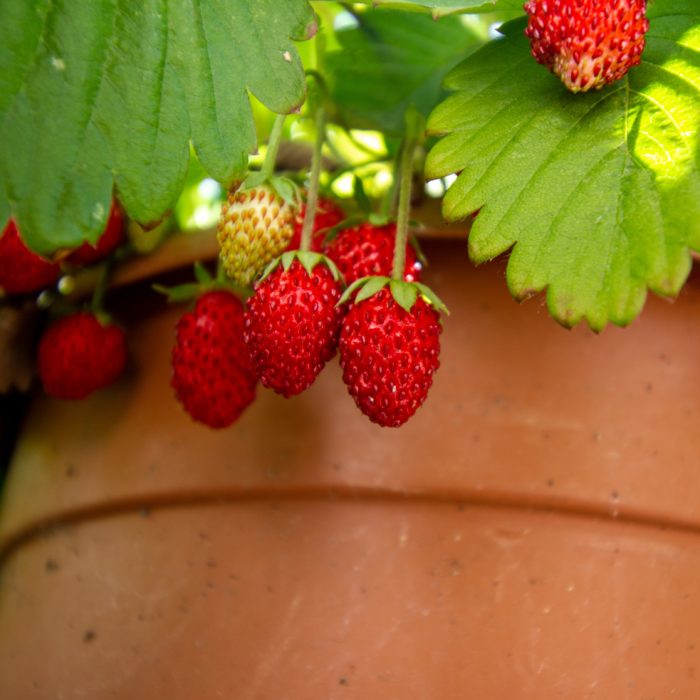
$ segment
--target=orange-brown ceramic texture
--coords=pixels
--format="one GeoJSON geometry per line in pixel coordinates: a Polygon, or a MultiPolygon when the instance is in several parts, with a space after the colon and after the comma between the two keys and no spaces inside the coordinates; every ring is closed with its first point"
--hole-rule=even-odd
{"type": "Polygon", "coordinates": [[[264,391],[237,426],[215,433],[192,423],[170,395],[168,361],[173,324],[179,312],[150,301],[130,320],[134,368],[119,386],[76,405],[38,399],[27,420],[4,496],[0,534],[6,552],[0,568],[0,698],[228,698],[261,700],[351,698],[700,698],[700,656],[700,489],[696,487],[700,452],[700,284],[695,279],[674,305],[652,298],[640,320],[627,330],[610,329],[599,337],[582,328],[569,333],[551,322],[539,299],[518,307],[508,296],[499,264],[472,270],[461,243],[430,243],[428,280],[453,310],[443,333],[442,365],[427,403],[402,430],[383,430],[365,421],[347,395],[335,364],[303,396],[287,401],[264,391]],[[63,520],[69,524],[31,538],[36,525],[63,520]]]}
{"type": "Polygon", "coordinates": [[[434,700],[546,698],[697,698],[700,644],[700,554],[695,535],[577,517],[427,502],[395,503],[309,500],[169,509],[94,521],[35,540],[18,551],[5,566],[0,611],[0,698],[174,699],[301,700],[386,699],[434,700]]]}

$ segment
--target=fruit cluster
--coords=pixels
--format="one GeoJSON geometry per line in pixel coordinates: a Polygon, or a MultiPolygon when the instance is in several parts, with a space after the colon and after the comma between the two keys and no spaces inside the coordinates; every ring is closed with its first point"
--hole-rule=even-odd
{"type": "MultiPolygon", "coordinates": [[[[418,289],[422,266],[412,245],[405,245],[404,281],[391,281],[396,224],[376,226],[366,222],[342,228],[346,213],[332,200],[321,197],[313,220],[311,252],[298,251],[306,205],[296,208],[278,200],[278,195],[263,185],[243,195],[233,193],[225,203],[218,231],[223,269],[240,283],[258,279],[245,306],[228,282],[213,279],[199,266],[196,305],[179,319],[172,355],[172,386],[178,400],[193,419],[215,429],[231,425],[254,399],[258,382],[288,398],[308,389],[328,361],[339,351],[344,380],[357,405],[372,421],[385,426],[401,426],[423,403],[438,365],[440,316],[418,289]],[[262,266],[281,252],[261,277],[262,266]]],[[[99,310],[70,313],[51,324],[40,339],[37,362],[42,385],[47,394],[66,400],[81,399],[117,380],[127,364],[126,333],[99,310]]],[[[0,285],[7,294],[29,294],[55,284],[64,270],[100,262],[124,242],[124,220],[121,208],[115,203],[103,234],[96,246],[85,245],[54,260],[45,260],[26,248],[13,221],[9,223],[0,239],[0,285]]]]}
{"type": "MultiPolygon", "coordinates": [[[[224,205],[218,231],[223,266],[237,282],[259,275],[263,264],[277,252],[286,251],[273,261],[257,282],[246,309],[231,291],[204,291],[193,312],[186,313],[179,321],[173,355],[173,386],[180,402],[194,419],[212,427],[230,425],[253,399],[256,381],[288,398],[308,389],[328,361],[340,350],[344,381],[358,406],[373,421],[384,426],[401,426],[424,401],[438,365],[440,323],[438,313],[415,291],[412,304],[402,307],[394,297],[388,276],[392,271],[395,225],[376,226],[366,223],[341,229],[335,237],[325,235],[344,221],[345,215],[333,201],[321,198],[313,222],[311,252],[298,251],[304,211],[290,211],[288,221],[280,226],[278,217],[282,207],[271,190],[262,185],[243,196],[230,196],[224,205]],[[344,284],[362,285],[365,280],[383,280],[376,294],[360,296],[363,291],[343,296],[344,284]],[[286,228],[293,227],[291,238],[286,228]]],[[[391,282],[409,287],[420,278],[421,266],[412,247],[406,245],[404,282],[391,282]]]]}
{"type": "MultiPolygon", "coordinates": [[[[376,225],[366,221],[350,227],[337,203],[325,198],[316,203],[326,117],[320,117],[311,171],[309,204],[314,210],[312,226],[302,233],[306,210],[296,184],[273,173],[284,115],[276,119],[263,167],[231,190],[224,205],[217,230],[221,267],[238,288],[235,292],[227,280],[213,279],[199,266],[196,305],[178,321],[172,357],[172,388],[191,418],[217,429],[233,423],[254,399],[258,382],[288,398],[308,389],[328,361],[339,353],[344,382],[361,411],[380,426],[402,426],[425,400],[439,362],[442,302],[420,282],[421,265],[413,247],[405,245],[413,161],[408,132],[412,122],[407,117],[404,149],[399,204],[400,233],[396,224],[376,225]],[[252,292],[245,305],[237,294],[244,288],[252,292]]],[[[646,15],[646,0],[526,0],[527,34],[534,58],[557,75],[573,93],[597,89],[619,79],[640,62],[649,25],[646,15]]],[[[97,302],[93,311],[82,311],[59,318],[40,338],[37,369],[46,392],[61,399],[79,399],[115,381],[125,368],[127,357],[125,332],[109,321],[97,302]]],[[[63,271],[100,262],[124,242],[124,215],[115,201],[103,234],[95,246],[87,244],[49,260],[37,256],[24,245],[16,224],[10,220],[0,237],[0,295],[28,295],[56,284],[63,271]]]]}

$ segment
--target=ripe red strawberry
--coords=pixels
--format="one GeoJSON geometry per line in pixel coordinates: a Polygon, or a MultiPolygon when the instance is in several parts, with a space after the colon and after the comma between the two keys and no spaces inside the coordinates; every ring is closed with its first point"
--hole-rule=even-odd
{"type": "Polygon", "coordinates": [[[105,258],[120,245],[125,241],[124,219],[124,212],[117,202],[113,200],[105,230],[94,246],[85,242],[67,257],[68,262],[75,265],[89,265],[97,262],[105,258]]]}
{"type": "Polygon", "coordinates": [[[327,361],[335,355],[343,310],[336,306],[342,291],[338,271],[333,271],[319,254],[287,252],[282,258],[282,263],[258,283],[254,295],[249,299],[245,319],[245,341],[257,373],[264,385],[288,398],[301,392],[313,382],[327,361]]]}
{"type": "MultiPolygon", "coordinates": [[[[358,226],[345,229],[327,246],[325,253],[338,267],[348,285],[361,278],[374,275],[389,276],[392,271],[396,224],[391,224],[378,227],[367,222],[358,226]]],[[[420,277],[421,265],[412,246],[406,245],[405,281],[418,281],[420,277]]]]}
{"type": "Polygon", "coordinates": [[[177,337],[172,353],[172,385],[178,399],[193,419],[213,428],[222,428],[231,425],[254,399],[257,381],[243,339],[243,306],[237,297],[229,291],[218,290],[204,293],[197,301],[194,310],[183,315],[177,325],[177,337]]]}
{"type": "Polygon", "coordinates": [[[246,286],[252,282],[270,261],[282,253],[287,247],[292,237],[297,208],[288,203],[267,184],[248,189],[232,191],[223,205],[217,231],[221,258],[227,275],[240,284],[246,286]]]}
{"type": "Polygon", "coordinates": [[[424,402],[439,364],[441,327],[438,312],[419,295],[408,312],[398,304],[388,287],[384,287],[375,294],[353,305],[343,322],[339,341],[340,363],[343,370],[343,379],[360,410],[374,422],[385,427],[398,427],[407,421],[424,402]]]}
{"type": "Polygon", "coordinates": [[[79,312],[62,318],[49,327],[40,340],[38,355],[38,370],[45,392],[60,399],[82,399],[97,390],[115,382],[121,374],[126,364],[126,346],[124,330],[112,324],[104,324],[91,312],[79,312]]]}
{"type": "MultiPolygon", "coordinates": [[[[331,199],[323,197],[319,197],[312,232],[311,250],[315,252],[321,252],[323,248],[326,230],[335,226],[344,220],[346,216],[342,209],[331,199]]],[[[299,249],[301,242],[301,235],[303,223],[306,211],[306,204],[304,203],[300,208],[294,224],[294,233],[287,250],[295,250],[299,249]]]]}
{"type": "Polygon", "coordinates": [[[598,89],[623,77],[630,68],[638,64],[645,45],[645,37],[649,24],[645,16],[646,0],[530,0],[523,5],[530,18],[525,33],[530,40],[532,54],[538,62],[546,66],[562,80],[569,90],[575,92],[598,89]]]}
{"type": "Polygon", "coordinates": [[[30,251],[22,241],[14,221],[10,220],[0,237],[0,292],[7,294],[22,294],[34,292],[53,284],[58,278],[60,274],[60,268],[58,264],[47,261],[30,251]]]}

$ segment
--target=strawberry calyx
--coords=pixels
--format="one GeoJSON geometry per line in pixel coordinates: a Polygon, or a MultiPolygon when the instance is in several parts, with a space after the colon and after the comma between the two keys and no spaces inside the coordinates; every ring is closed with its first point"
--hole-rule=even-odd
{"type": "Polygon", "coordinates": [[[189,282],[169,287],[158,284],[151,285],[154,290],[166,296],[169,303],[184,303],[198,298],[206,292],[218,290],[224,290],[232,292],[238,297],[244,300],[251,295],[252,291],[234,283],[223,274],[220,266],[216,277],[213,276],[201,262],[197,261],[194,265],[195,282],[189,282]]]}
{"type": "Polygon", "coordinates": [[[299,188],[294,181],[287,177],[275,175],[275,164],[282,137],[283,127],[286,115],[281,114],[276,117],[268,140],[267,151],[261,170],[249,174],[235,191],[240,192],[254,189],[264,185],[269,187],[280,197],[291,206],[298,210],[301,203],[301,194],[299,188]]]}
{"type": "Polygon", "coordinates": [[[344,230],[358,225],[364,222],[367,218],[361,215],[355,214],[347,217],[337,224],[333,226],[322,228],[315,231],[315,235],[323,237],[323,243],[325,247],[338,237],[339,234],[344,230]]]}
{"type": "Polygon", "coordinates": [[[449,310],[442,300],[425,284],[418,282],[409,282],[401,280],[397,280],[384,276],[368,276],[355,281],[346,289],[338,302],[338,306],[348,302],[354,297],[354,303],[359,303],[375,295],[381,290],[388,286],[390,293],[399,306],[409,313],[420,296],[438,311],[449,315],[449,310]]]}
{"type": "Polygon", "coordinates": [[[335,280],[345,286],[345,282],[342,274],[333,261],[321,253],[310,251],[291,250],[284,253],[269,264],[258,281],[259,284],[280,266],[287,272],[295,260],[298,260],[310,277],[313,270],[317,265],[325,265],[331,272],[335,280]]]}
{"type": "Polygon", "coordinates": [[[267,186],[273,190],[278,196],[291,206],[297,209],[301,206],[302,200],[301,190],[297,184],[289,177],[277,175],[271,175],[262,170],[250,173],[235,191],[242,192],[253,190],[262,186],[267,186]]]}

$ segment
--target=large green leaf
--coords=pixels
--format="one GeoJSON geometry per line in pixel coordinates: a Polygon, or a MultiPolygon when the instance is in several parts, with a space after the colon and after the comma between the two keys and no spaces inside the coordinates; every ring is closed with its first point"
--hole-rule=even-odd
{"type": "Polygon", "coordinates": [[[479,264],[511,249],[507,275],[510,291],[520,300],[546,288],[548,307],[555,318],[569,327],[584,319],[596,330],[610,322],[627,325],[642,309],[648,288],[662,295],[676,295],[692,266],[688,248],[700,249],[700,159],[698,136],[700,117],[700,7],[695,0],[658,0],[648,9],[651,25],[642,64],[621,81],[599,92],[573,95],[552,75],[532,60],[519,20],[507,27],[505,39],[487,45],[452,72],[446,85],[457,92],[440,105],[429,119],[429,131],[446,135],[429,154],[426,169],[430,178],[459,172],[459,176],[444,198],[443,211],[448,220],[458,220],[480,209],[469,238],[470,257],[479,264]]]}
{"type": "Polygon", "coordinates": [[[358,15],[358,26],[338,31],[336,37],[342,50],[328,54],[326,64],[331,77],[332,97],[348,126],[383,130],[391,134],[403,133],[404,115],[408,107],[414,107],[427,116],[444,94],[441,84],[446,73],[471,50],[475,49],[483,40],[476,30],[465,25],[457,17],[445,17],[436,21],[428,15],[385,10],[371,10],[358,15]]]}
{"type": "Polygon", "coordinates": [[[459,12],[479,12],[484,13],[505,10],[511,11],[515,10],[522,11],[523,1],[519,0],[362,0],[367,4],[375,6],[393,7],[405,9],[412,8],[429,10],[436,16],[459,12]]]}
{"type": "Polygon", "coordinates": [[[165,0],[144,0],[135,4],[132,0],[117,0],[117,8],[98,109],[98,124],[109,145],[119,198],[132,217],[141,222],[156,222],[172,205],[181,190],[189,157],[189,121],[182,84],[174,69],[172,54],[177,41],[168,30],[171,8],[182,4],[165,0]]]}
{"type": "Polygon", "coordinates": [[[112,4],[99,2],[73,4],[79,11],[71,10],[70,0],[26,0],[20,3],[4,0],[0,6],[0,46],[13,32],[18,31],[13,50],[0,55],[0,72],[11,86],[11,95],[2,100],[6,112],[1,116],[3,140],[0,144],[0,165],[3,181],[25,239],[38,250],[45,251],[89,236],[93,240],[104,225],[109,208],[112,182],[106,141],[96,126],[96,107],[108,54],[114,11],[112,4]]]}
{"type": "Polygon", "coordinates": [[[9,203],[7,200],[6,194],[4,190],[0,188],[0,232],[4,229],[7,223],[10,216],[10,210],[9,203]]]}
{"type": "Polygon", "coordinates": [[[161,218],[173,204],[181,188],[189,156],[188,143],[191,137],[206,170],[226,186],[243,174],[249,153],[255,146],[255,133],[247,89],[274,111],[290,112],[304,100],[304,73],[292,40],[308,38],[315,30],[315,19],[308,0],[134,0],[20,0],[0,0],[0,124],[3,136],[0,148],[0,192],[6,192],[26,242],[40,253],[76,245],[84,239],[95,241],[104,227],[114,184],[130,215],[145,224],[161,218]]]}

